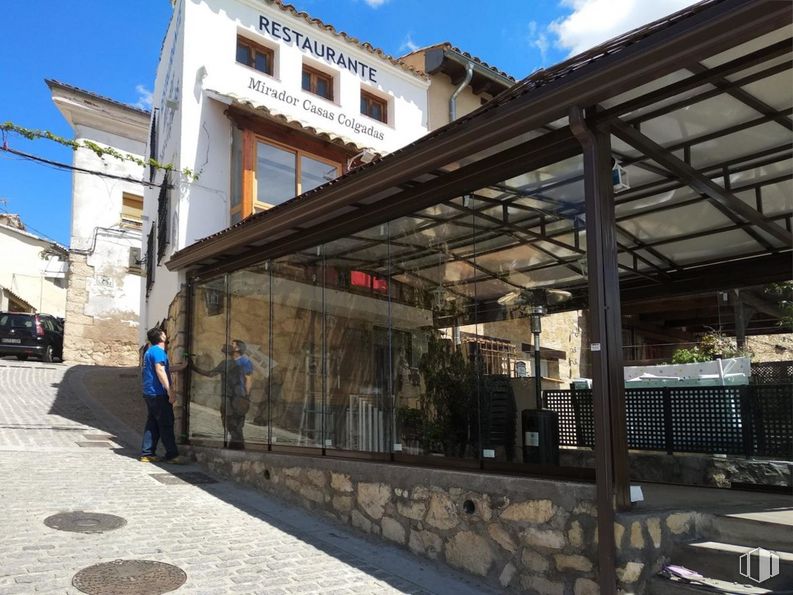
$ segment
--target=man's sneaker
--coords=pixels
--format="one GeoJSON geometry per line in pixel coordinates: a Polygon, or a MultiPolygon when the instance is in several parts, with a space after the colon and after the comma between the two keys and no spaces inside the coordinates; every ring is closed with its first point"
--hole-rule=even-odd
{"type": "Polygon", "coordinates": [[[179,455],[172,458],[162,459],[160,462],[168,464],[172,464],[181,465],[189,464],[191,462],[187,458],[179,455]]]}
{"type": "Polygon", "coordinates": [[[160,460],[157,456],[146,455],[139,457],[139,462],[149,463],[153,463],[160,462],[160,460]]]}

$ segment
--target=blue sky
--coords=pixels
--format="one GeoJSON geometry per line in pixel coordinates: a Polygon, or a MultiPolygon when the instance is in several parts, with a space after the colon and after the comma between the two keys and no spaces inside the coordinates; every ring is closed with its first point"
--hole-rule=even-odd
{"type": "MultiPolygon", "coordinates": [[[[446,41],[519,79],[542,67],[547,67],[598,42],[681,8],[691,0],[495,0],[488,3],[470,0],[294,0],[293,6],[396,57],[419,47],[446,41]]],[[[58,135],[71,138],[72,130],[54,105],[44,79],[52,78],[120,101],[144,107],[153,84],[161,43],[171,12],[170,0],[27,0],[6,0],[3,5],[5,51],[0,52],[0,122],[10,121],[23,127],[49,130],[58,135]]],[[[0,151],[0,210],[20,214],[30,231],[69,246],[72,173],[37,164],[0,151]]],[[[46,140],[26,141],[16,135],[7,136],[7,146],[57,162],[72,163],[71,150],[46,140]]]]}

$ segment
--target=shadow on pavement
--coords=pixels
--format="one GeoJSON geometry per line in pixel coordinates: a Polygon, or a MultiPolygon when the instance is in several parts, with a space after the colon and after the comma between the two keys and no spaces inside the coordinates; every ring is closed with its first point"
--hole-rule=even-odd
{"type": "MultiPolygon", "coordinates": [[[[452,588],[461,595],[466,592],[463,583],[470,587],[470,593],[497,593],[494,589],[472,577],[460,575],[438,562],[413,556],[403,549],[355,532],[340,522],[290,504],[271,494],[266,494],[202,470],[218,483],[194,484],[198,488],[250,515],[359,570],[398,589],[414,593],[432,593],[452,588]],[[399,558],[412,558],[418,568],[427,575],[455,577],[453,586],[434,580],[434,587],[427,588],[426,580],[418,583],[409,578],[410,570],[399,564],[399,558]],[[374,565],[370,560],[377,560],[381,565],[374,565]]],[[[136,458],[147,413],[140,394],[139,371],[137,367],[128,368],[76,365],[68,368],[61,381],[50,413],[93,428],[88,434],[99,442],[104,435],[122,447],[113,449],[119,456],[136,458]]],[[[197,465],[178,466],[149,463],[151,472],[169,473],[189,479],[191,472],[194,476],[197,465]]]]}

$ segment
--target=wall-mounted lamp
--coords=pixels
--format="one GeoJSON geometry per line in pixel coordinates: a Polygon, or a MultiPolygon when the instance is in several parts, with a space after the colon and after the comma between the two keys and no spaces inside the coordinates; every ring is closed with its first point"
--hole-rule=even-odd
{"type": "Polygon", "coordinates": [[[367,164],[373,161],[377,157],[377,153],[367,147],[360,152],[347,160],[347,170],[351,169],[353,163],[357,160],[362,164],[367,164]]]}
{"type": "Polygon", "coordinates": [[[616,193],[621,191],[630,189],[629,181],[627,172],[615,158],[612,158],[612,179],[614,192],[616,193]]]}

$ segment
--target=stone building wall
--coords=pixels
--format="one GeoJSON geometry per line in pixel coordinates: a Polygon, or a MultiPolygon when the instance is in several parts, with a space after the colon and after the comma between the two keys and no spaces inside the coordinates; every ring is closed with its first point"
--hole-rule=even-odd
{"type": "MultiPolygon", "coordinates": [[[[597,520],[594,485],[578,483],[337,459],[192,447],[193,456],[210,470],[326,515],[363,532],[407,548],[414,554],[430,558],[486,579],[494,586],[508,591],[560,595],[593,595],[599,592],[597,581],[597,520]]],[[[661,568],[675,542],[695,537],[699,526],[696,514],[671,511],[662,513],[632,513],[620,516],[614,530],[619,548],[617,573],[626,592],[642,592],[644,583],[661,568]]]]}
{"type": "MultiPolygon", "coordinates": [[[[541,347],[564,351],[567,358],[558,361],[558,378],[565,384],[574,378],[585,377],[589,374],[589,362],[588,353],[584,347],[587,343],[587,320],[584,311],[570,311],[546,315],[542,320],[541,347]]],[[[530,330],[530,323],[528,317],[489,323],[479,324],[479,331],[482,335],[508,339],[518,346],[524,343],[532,344],[533,340],[530,330]]]]}
{"type": "Polygon", "coordinates": [[[793,333],[784,333],[780,334],[751,336],[747,337],[747,348],[752,354],[752,362],[756,363],[762,362],[788,361],[793,360],[793,333]]]}
{"type": "MultiPolygon", "coordinates": [[[[164,329],[168,338],[168,355],[171,365],[182,364],[185,360],[185,355],[187,351],[186,333],[187,325],[187,287],[183,286],[169,305],[168,316],[164,322],[164,329]]],[[[171,372],[173,388],[177,395],[177,401],[174,407],[175,427],[178,442],[186,441],[186,436],[181,430],[185,427],[183,423],[185,416],[184,402],[185,388],[185,372],[171,372]]]]}
{"type": "Polygon", "coordinates": [[[96,286],[98,277],[95,268],[88,264],[87,256],[70,252],[69,259],[69,279],[66,296],[66,308],[64,342],[64,358],[66,362],[112,366],[132,366],[138,364],[139,354],[137,321],[138,317],[137,312],[115,312],[101,317],[88,314],[90,288],[96,286]]]}

